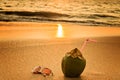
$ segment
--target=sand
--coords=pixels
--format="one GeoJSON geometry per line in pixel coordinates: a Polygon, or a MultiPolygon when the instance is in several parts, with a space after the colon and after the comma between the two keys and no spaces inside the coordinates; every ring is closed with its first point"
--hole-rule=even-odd
{"type": "Polygon", "coordinates": [[[52,78],[47,78],[44,80],[120,80],[120,67],[119,69],[120,63],[119,65],[120,57],[120,28],[118,27],[106,27],[98,26],[94,27],[90,26],[83,26],[75,24],[60,23],[63,25],[64,33],[64,37],[62,38],[56,38],[57,26],[58,23],[40,23],[20,22],[0,22],[0,80],[43,80],[44,78],[40,75],[32,74],[31,71],[34,67],[39,65],[42,66],[50,68],[53,71],[54,75],[52,78]],[[84,57],[86,58],[87,64],[85,69],[80,78],[65,78],[61,70],[61,62],[62,58],[65,54],[67,52],[76,47],[80,49],[83,42],[86,38],[89,38],[97,40],[97,43],[89,43],[82,52],[84,57]]]}

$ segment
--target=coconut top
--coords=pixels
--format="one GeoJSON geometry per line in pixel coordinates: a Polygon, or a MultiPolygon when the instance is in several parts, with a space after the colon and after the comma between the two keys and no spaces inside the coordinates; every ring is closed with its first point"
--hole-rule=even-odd
{"type": "Polygon", "coordinates": [[[81,51],[78,49],[76,48],[67,53],[68,56],[70,56],[74,58],[79,57],[77,58],[83,59],[83,57],[81,51]]]}

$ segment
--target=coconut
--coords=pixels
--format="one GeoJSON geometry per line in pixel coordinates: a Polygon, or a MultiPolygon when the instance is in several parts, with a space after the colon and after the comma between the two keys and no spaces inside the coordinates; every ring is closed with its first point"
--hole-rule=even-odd
{"type": "Polygon", "coordinates": [[[62,64],[61,65],[63,74],[67,77],[79,77],[84,70],[84,69],[86,65],[86,59],[83,57],[81,52],[79,51],[81,50],[79,50],[76,48],[72,50],[71,51],[66,53],[67,54],[63,57],[62,62],[62,64]]]}

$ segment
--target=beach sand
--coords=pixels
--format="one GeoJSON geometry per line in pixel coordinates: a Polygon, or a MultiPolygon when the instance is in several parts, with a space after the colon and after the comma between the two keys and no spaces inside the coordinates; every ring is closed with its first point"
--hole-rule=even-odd
{"type": "Polygon", "coordinates": [[[120,61],[120,28],[118,27],[102,27],[98,26],[94,27],[90,26],[83,26],[75,24],[61,23],[63,26],[64,33],[64,37],[62,38],[56,38],[57,26],[58,23],[45,23],[15,22],[0,22],[0,80],[120,80],[120,61]],[[83,42],[83,41],[88,38],[89,38],[97,40],[97,42],[95,43],[89,43],[82,52],[84,57],[86,58],[87,64],[85,69],[80,78],[65,78],[61,70],[61,61],[66,52],[68,52],[72,49],[76,48],[80,49],[83,42]],[[34,67],[39,65],[50,68],[53,71],[54,75],[52,78],[48,78],[44,79],[41,75],[33,74],[32,75],[31,71],[34,67]]]}

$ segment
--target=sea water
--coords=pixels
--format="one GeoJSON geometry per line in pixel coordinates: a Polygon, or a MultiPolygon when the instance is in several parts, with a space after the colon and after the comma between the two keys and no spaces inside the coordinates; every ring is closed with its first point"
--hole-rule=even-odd
{"type": "Polygon", "coordinates": [[[60,22],[77,23],[82,25],[86,25],[105,26],[120,26],[120,0],[1,0],[0,5],[0,21],[16,21],[33,22],[60,22]]]}

